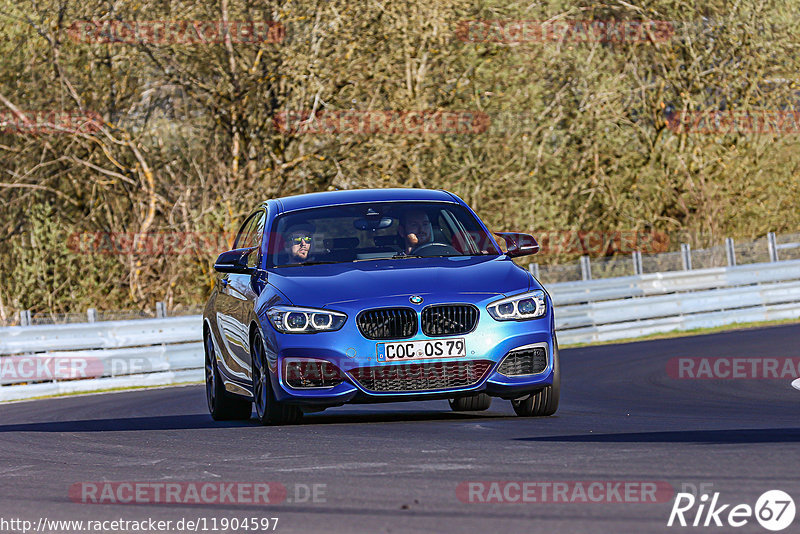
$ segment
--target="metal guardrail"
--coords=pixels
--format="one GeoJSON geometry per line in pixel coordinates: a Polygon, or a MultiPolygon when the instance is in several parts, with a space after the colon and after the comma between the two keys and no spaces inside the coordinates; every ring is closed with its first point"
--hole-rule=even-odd
{"type": "MultiPolygon", "coordinates": [[[[646,273],[662,273],[719,267],[729,267],[800,259],[800,234],[777,235],[771,232],[756,240],[735,242],[732,238],[724,238],[724,244],[703,248],[693,249],[689,243],[680,243],[680,250],[649,253],[638,249],[628,250],[633,246],[648,249],[647,243],[624,243],[624,239],[619,236],[608,241],[592,239],[598,237],[610,238],[614,236],[613,232],[605,236],[588,233],[582,236],[578,231],[565,247],[568,252],[575,253],[582,249],[585,254],[600,252],[596,245],[601,244],[604,249],[617,248],[621,252],[610,257],[599,257],[581,256],[578,263],[541,264],[531,262],[530,271],[540,280],[549,285],[570,281],[586,282],[591,280],[640,275],[646,273]]],[[[556,242],[555,249],[559,249],[560,244],[556,242]]]]}
{"type": "MultiPolygon", "coordinates": [[[[547,286],[555,304],[558,335],[561,345],[632,338],[656,333],[746,322],[800,318],[800,260],[688,271],[646,274],[626,277],[552,284],[547,286]]],[[[0,378],[5,385],[0,388],[0,401],[56,394],[122,387],[200,381],[203,377],[203,347],[200,315],[154,319],[0,328],[0,378]],[[46,375],[55,361],[71,361],[73,373],[46,375]]]]}
{"type": "Polygon", "coordinates": [[[557,307],[582,302],[617,299],[639,296],[646,296],[691,291],[793,280],[800,280],[800,259],[775,263],[765,263],[745,265],[733,267],[722,267],[690,271],[679,271],[647,274],[614,278],[545,284],[557,307]]]}
{"type": "Polygon", "coordinates": [[[800,302],[800,282],[785,284],[773,284],[744,288],[730,288],[689,293],[682,295],[666,295],[635,299],[603,301],[562,307],[557,310],[557,324],[561,332],[573,328],[666,317],[676,317],[716,311],[758,307],[768,307],[773,305],[800,302]]]}
{"type": "Polygon", "coordinates": [[[203,379],[203,360],[202,327],[200,316],[194,316],[58,325],[47,325],[0,328],[0,384],[0,401],[11,400],[58,394],[96,391],[102,389],[199,381],[203,379]]]}
{"type": "Polygon", "coordinates": [[[721,326],[735,323],[800,318],[800,260],[688,271],[657,273],[598,280],[552,284],[548,286],[556,311],[556,326],[561,344],[568,344],[616,340],[672,331],[721,326]]]}
{"type": "Polygon", "coordinates": [[[151,319],[86,323],[0,328],[0,355],[59,350],[108,349],[157,344],[170,344],[201,341],[202,326],[198,315],[151,319]]]}

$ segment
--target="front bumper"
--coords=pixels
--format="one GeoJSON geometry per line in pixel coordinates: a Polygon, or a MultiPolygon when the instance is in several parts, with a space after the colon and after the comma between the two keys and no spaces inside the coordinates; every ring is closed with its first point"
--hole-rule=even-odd
{"type": "Polygon", "coordinates": [[[461,387],[439,387],[401,391],[374,391],[357,379],[358,369],[368,367],[384,370],[399,363],[377,361],[377,344],[395,340],[377,341],[364,339],[355,323],[356,310],[338,309],[348,314],[347,322],[340,331],[309,334],[284,334],[276,331],[268,321],[262,321],[273,386],[278,401],[306,406],[331,406],[349,403],[373,403],[450,398],[481,393],[508,399],[518,398],[553,383],[554,344],[552,304],[548,301],[548,311],[542,318],[525,321],[495,321],[485,310],[485,305],[498,297],[492,296],[481,303],[475,302],[480,312],[478,323],[475,329],[467,334],[435,338],[426,336],[420,332],[406,341],[455,338],[464,338],[466,346],[466,358],[410,359],[404,365],[422,364],[436,367],[441,374],[443,369],[457,367],[463,369],[475,362],[485,362],[485,371],[478,380],[461,387]],[[287,382],[283,363],[286,358],[309,358],[326,361],[336,365],[346,379],[334,387],[303,389],[291,387],[287,382]],[[518,348],[532,345],[540,345],[546,350],[547,366],[536,375],[506,376],[498,372],[499,364],[508,353],[518,348]]]}

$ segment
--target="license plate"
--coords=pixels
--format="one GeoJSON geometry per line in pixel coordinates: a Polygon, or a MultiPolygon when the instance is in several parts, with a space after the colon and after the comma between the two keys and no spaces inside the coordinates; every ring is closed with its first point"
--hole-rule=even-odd
{"type": "Polygon", "coordinates": [[[446,339],[411,341],[402,342],[380,343],[377,344],[377,361],[382,362],[402,361],[414,359],[426,359],[439,358],[462,357],[466,356],[465,342],[464,338],[455,338],[451,339],[446,339]]]}

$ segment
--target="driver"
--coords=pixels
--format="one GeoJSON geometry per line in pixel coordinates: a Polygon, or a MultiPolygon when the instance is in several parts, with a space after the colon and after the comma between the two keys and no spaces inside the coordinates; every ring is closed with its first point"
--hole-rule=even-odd
{"type": "Polygon", "coordinates": [[[428,214],[424,211],[420,209],[411,209],[401,213],[399,222],[398,231],[404,243],[404,252],[408,254],[421,245],[432,242],[433,236],[432,226],[428,214]]]}
{"type": "Polygon", "coordinates": [[[291,226],[284,234],[285,240],[285,253],[288,260],[283,263],[292,264],[304,263],[309,260],[310,253],[313,245],[313,236],[315,229],[311,224],[304,223],[291,226]]]}

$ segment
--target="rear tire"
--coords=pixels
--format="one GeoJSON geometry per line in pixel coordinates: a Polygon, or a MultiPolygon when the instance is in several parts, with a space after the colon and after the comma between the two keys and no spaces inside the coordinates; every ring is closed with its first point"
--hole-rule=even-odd
{"type": "Polygon", "coordinates": [[[555,348],[553,355],[554,359],[553,384],[545,387],[523,399],[511,401],[513,409],[518,416],[529,417],[540,417],[553,415],[558,409],[560,393],[560,369],[557,340],[553,339],[555,348]]]}
{"type": "Polygon", "coordinates": [[[277,401],[272,386],[268,368],[266,364],[266,360],[263,341],[259,333],[255,333],[252,340],[251,347],[253,387],[253,394],[257,420],[263,425],[280,425],[297,423],[302,418],[303,414],[299,407],[285,404],[277,401]]]}
{"type": "Polygon", "coordinates": [[[479,394],[467,397],[462,397],[451,399],[449,401],[450,406],[453,411],[483,411],[488,409],[491,404],[491,397],[484,393],[479,393],[479,394]]]}
{"type": "Polygon", "coordinates": [[[218,371],[214,347],[210,334],[205,337],[204,347],[205,357],[205,375],[207,404],[212,418],[217,421],[232,420],[249,420],[252,412],[252,403],[244,399],[234,397],[227,393],[218,371]]]}

